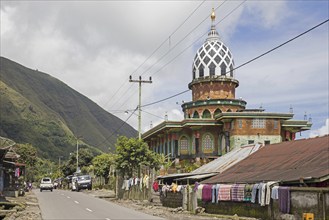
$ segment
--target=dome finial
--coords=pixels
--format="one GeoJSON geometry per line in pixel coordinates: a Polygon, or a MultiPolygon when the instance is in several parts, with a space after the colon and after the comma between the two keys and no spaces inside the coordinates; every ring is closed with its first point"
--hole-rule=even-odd
{"type": "Polygon", "coordinates": [[[214,22],[216,17],[214,8],[212,8],[211,18],[212,22],[214,22]]]}

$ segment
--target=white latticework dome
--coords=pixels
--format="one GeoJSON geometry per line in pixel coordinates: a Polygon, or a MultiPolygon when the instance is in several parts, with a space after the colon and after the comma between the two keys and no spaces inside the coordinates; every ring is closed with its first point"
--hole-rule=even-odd
{"type": "Polygon", "coordinates": [[[214,12],[211,17],[212,21],[211,31],[208,33],[208,37],[204,43],[197,52],[195,56],[192,69],[193,75],[193,79],[208,76],[222,76],[233,77],[234,62],[233,57],[228,47],[223,44],[220,39],[217,31],[214,24],[215,17],[214,12]]]}

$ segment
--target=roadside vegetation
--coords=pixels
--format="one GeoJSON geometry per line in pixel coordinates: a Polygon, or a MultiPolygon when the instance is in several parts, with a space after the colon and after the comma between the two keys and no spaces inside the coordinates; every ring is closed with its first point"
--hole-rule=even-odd
{"type": "MultiPolygon", "coordinates": [[[[78,165],[82,174],[90,174],[98,180],[95,186],[97,188],[114,188],[116,171],[117,171],[124,175],[131,175],[134,173],[138,173],[141,167],[145,167],[154,168],[158,171],[162,167],[168,167],[168,161],[163,158],[163,156],[157,154],[149,149],[146,143],[136,138],[130,138],[123,136],[119,136],[115,145],[116,153],[102,153],[96,152],[84,146],[80,147],[78,153],[78,165]]],[[[20,156],[17,160],[17,162],[26,164],[26,168],[25,179],[20,181],[33,182],[38,184],[41,178],[47,176],[53,179],[53,180],[61,178],[65,180],[66,177],[74,174],[77,169],[77,153],[76,151],[69,154],[67,158],[59,157],[57,161],[53,161],[40,157],[38,154],[37,148],[29,144],[18,144],[12,149],[20,156]]]]}

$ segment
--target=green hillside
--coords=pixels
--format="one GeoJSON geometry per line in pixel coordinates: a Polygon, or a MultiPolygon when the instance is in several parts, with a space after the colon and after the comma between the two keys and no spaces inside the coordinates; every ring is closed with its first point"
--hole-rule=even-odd
{"type": "Polygon", "coordinates": [[[39,71],[30,69],[1,56],[0,69],[0,136],[7,137],[19,143],[30,143],[38,149],[39,155],[45,158],[55,159],[59,156],[67,155],[76,150],[76,137],[82,137],[81,145],[103,151],[114,150],[114,144],[118,135],[124,135],[129,137],[136,136],[136,131],[126,123],[117,132],[116,130],[123,124],[122,120],[104,110],[86,97],[71,88],[62,82],[47,74],[39,71]]]}

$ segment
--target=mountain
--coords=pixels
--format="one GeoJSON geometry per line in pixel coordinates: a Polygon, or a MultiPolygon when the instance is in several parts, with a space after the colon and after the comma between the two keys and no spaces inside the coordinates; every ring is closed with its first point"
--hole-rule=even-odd
{"type": "Polygon", "coordinates": [[[70,152],[76,151],[76,137],[80,137],[79,146],[84,147],[88,147],[96,151],[100,150],[104,152],[113,151],[117,136],[120,135],[131,137],[137,134],[136,130],[115,116],[107,112],[95,103],[83,95],[74,90],[64,83],[57,79],[45,73],[25,67],[1,56],[0,65],[0,136],[6,137],[11,139],[18,143],[29,143],[36,147],[40,156],[45,158],[56,159],[60,156],[69,155],[70,152]]]}

